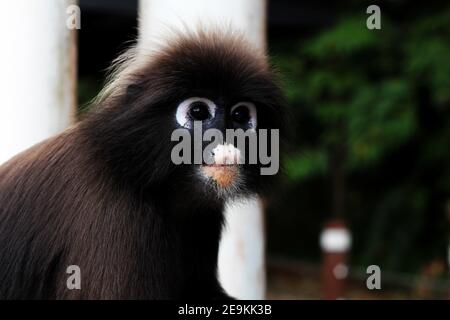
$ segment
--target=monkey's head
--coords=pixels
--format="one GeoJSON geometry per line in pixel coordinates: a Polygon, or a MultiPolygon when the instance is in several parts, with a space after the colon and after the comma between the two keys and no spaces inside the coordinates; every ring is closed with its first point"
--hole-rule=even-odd
{"type": "Polygon", "coordinates": [[[265,56],[242,39],[231,34],[201,33],[176,36],[161,49],[146,58],[136,48],[134,54],[129,52],[122,57],[122,61],[98,107],[88,122],[96,141],[100,140],[102,153],[113,169],[116,176],[142,190],[152,189],[159,190],[167,189],[185,192],[187,199],[199,194],[203,199],[246,196],[262,192],[271,181],[278,170],[279,160],[278,133],[271,129],[279,130],[282,139],[284,131],[284,121],[283,98],[274,73],[269,66],[265,56]]]}

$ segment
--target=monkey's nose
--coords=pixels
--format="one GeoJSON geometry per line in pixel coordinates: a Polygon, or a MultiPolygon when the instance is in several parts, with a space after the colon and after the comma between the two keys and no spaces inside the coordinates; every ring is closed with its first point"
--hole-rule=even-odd
{"type": "Polygon", "coordinates": [[[240,150],[231,144],[220,144],[215,147],[212,151],[212,156],[214,161],[214,165],[232,165],[239,164],[240,162],[241,154],[240,150]]]}

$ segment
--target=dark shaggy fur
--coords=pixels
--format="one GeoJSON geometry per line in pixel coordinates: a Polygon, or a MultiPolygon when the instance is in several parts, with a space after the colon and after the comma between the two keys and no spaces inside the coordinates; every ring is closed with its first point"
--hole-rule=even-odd
{"type": "MultiPolygon", "coordinates": [[[[231,35],[200,34],[179,36],[158,52],[147,59],[127,55],[110,85],[85,119],[70,129],[29,149],[0,167],[0,299],[155,299],[192,298],[227,299],[218,282],[216,272],[218,247],[223,220],[224,199],[195,177],[192,165],[174,166],[170,160],[170,152],[174,144],[169,137],[175,128],[174,115],[177,105],[184,99],[194,96],[208,97],[224,110],[237,101],[252,101],[258,107],[258,128],[280,128],[282,95],[264,58],[240,39],[231,35]],[[68,290],[66,267],[77,264],[81,269],[81,290],[68,290]]],[[[243,196],[261,191],[265,178],[259,175],[259,166],[245,168],[246,182],[234,196],[243,196]]]]}

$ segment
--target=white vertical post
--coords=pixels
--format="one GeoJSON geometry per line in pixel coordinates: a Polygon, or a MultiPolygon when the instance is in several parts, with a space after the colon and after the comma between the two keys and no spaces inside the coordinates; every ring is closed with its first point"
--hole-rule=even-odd
{"type": "Polygon", "coordinates": [[[69,0],[41,0],[37,1],[21,0],[14,0],[3,6],[0,12],[0,38],[3,44],[0,53],[0,163],[38,142],[61,131],[69,125],[73,119],[75,107],[76,53],[76,31],[67,29],[66,22],[68,15],[65,10],[76,1],[69,0]]]}
{"type": "MultiPolygon", "coordinates": [[[[226,27],[231,26],[234,30],[241,31],[257,47],[264,49],[266,38],[266,0],[260,0],[140,0],[139,15],[140,13],[139,44],[140,48],[150,49],[155,39],[161,39],[169,28],[184,30],[186,26],[194,30],[199,23],[205,26],[209,25],[226,27]]],[[[244,204],[231,203],[226,213],[227,226],[221,242],[219,257],[219,276],[223,286],[230,295],[242,299],[263,299],[265,295],[264,233],[263,224],[263,208],[259,199],[250,199],[244,204]]]]}

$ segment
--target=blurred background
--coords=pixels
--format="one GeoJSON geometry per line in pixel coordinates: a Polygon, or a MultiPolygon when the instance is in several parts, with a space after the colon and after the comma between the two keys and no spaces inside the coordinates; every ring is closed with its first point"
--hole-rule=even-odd
{"type": "MultiPolygon", "coordinates": [[[[299,1],[273,0],[268,2],[268,50],[272,62],[280,71],[292,118],[294,136],[291,150],[284,163],[285,171],[281,185],[267,201],[266,217],[268,298],[313,299],[326,297],[324,290],[334,290],[344,298],[431,298],[450,299],[449,267],[450,171],[450,7],[446,1],[421,2],[385,1],[381,2],[381,30],[366,29],[366,8],[373,3],[365,1],[341,1],[337,4],[324,1],[299,1]],[[345,229],[351,240],[344,252],[333,258],[321,248],[319,238],[327,225],[345,229]],[[368,265],[380,266],[383,290],[368,290],[366,285],[368,265]],[[346,266],[336,282],[326,280],[329,270],[342,263],[346,266]]],[[[108,1],[80,0],[83,13],[83,26],[79,33],[79,78],[78,97],[81,107],[94,97],[102,85],[106,67],[137,35],[137,1],[108,1]]]]}

